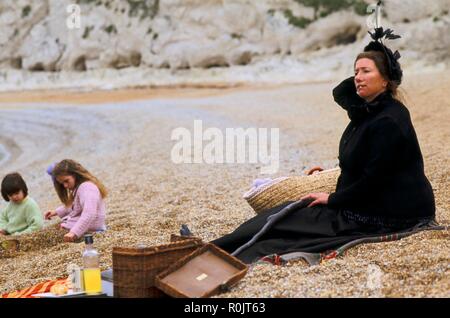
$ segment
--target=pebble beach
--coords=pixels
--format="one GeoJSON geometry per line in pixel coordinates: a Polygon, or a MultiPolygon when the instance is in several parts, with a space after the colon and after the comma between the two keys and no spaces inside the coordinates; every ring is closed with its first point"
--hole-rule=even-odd
{"type": "MultiPolygon", "coordinates": [[[[168,243],[171,234],[177,234],[182,223],[188,224],[195,235],[207,242],[228,233],[255,213],[242,197],[256,178],[301,175],[309,168],[319,165],[326,169],[336,167],[339,139],[349,120],[346,114],[332,99],[331,90],[338,82],[326,81],[300,84],[218,86],[149,88],[102,91],[33,91],[0,93],[0,144],[6,155],[0,155],[0,175],[15,171],[21,172],[28,185],[29,195],[35,199],[43,212],[60,206],[46,169],[49,164],[67,158],[77,160],[103,182],[109,190],[107,201],[107,231],[95,236],[95,244],[100,253],[102,270],[112,267],[112,248],[116,246],[155,245],[168,243]],[[273,175],[260,175],[261,163],[175,164],[171,159],[171,151],[176,142],[171,139],[172,130],[182,127],[193,131],[194,120],[201,120],[204,128],[213,127],[225,132],[226,128],[279,128],[280,138],[279,170],[273,175]]],[[[316,266],[294,261],[285,266],[253,265],[246,276],[228,292],[216,297],[450,297],[450,233],[445,230],[422,232],[394,242],[361,245],[351,249],[345,255],[316,266]],[[380,274],[380,285],[371,286],[369,276],[374,270],[380,274]]],[[[425,161],[425,171],[433,187],[436,199],[436,219],[442,225],[450,226],[450,95],[447,91],[450,84],[448,72],[439,71],[409,76],[405,74],[404,93],[425,161]]],[[[12,257],[0,258],[0,293],[12,292],[47,280],[66,276],[66,266],[71,263],[81,265],[81,254],[85,244],[63,243],[48,247],[43,241],[42,246],[26,252],[20,251],[12,257]]],[[[46,221],[46,227],[54,224],[57,220],[46,221]]]]}

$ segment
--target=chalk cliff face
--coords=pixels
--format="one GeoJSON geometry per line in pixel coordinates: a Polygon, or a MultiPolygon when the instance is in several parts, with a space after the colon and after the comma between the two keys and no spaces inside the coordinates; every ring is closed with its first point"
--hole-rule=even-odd
{"type": "MultiPolygon", "coordinates": [[[[355,52],[361,49],[367,38],[366,16],[359,15],[351,8],[336,11],[317,19],[315,8],[302,5],[303,1],[287,0],[66,0],[0,0],[0,68],[5,69],[18,69],[40,71],[119,69],[132,66],[136,67],[181,69],[220,66],[247,65],[258,59],[274,56],[300,56],[314,52],[335,52],[352,45],[355,52]],[[78,29],[74,13],[69,11],[71,4],[78,4],[80,9],[80,24],[78,29]]],[[[385,0],[385,16],[382,20],[383,26],[392,28],[404,37],[395,43],[395,47],[410,52],[410,58],[425,58],[432,61],[450,57],[450,37],[448,33],[450,27],[450,0],[421,1],[417,0],[385,0]]]]}

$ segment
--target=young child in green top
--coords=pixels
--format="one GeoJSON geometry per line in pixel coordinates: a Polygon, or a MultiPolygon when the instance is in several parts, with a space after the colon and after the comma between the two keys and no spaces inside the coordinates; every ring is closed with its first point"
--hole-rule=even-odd
{"type": "Polygon", "coordinates": [[[0,236],[7,235],[17,235],[29,233],[42,229],[43,225],[43,216],[36,202],[28,196],[28,189],[25,182],[19,173],[11,173],[5,176],[1,184],[1,193],[3,197],[8,203],[7,207],[0,212],[0,236]]]}

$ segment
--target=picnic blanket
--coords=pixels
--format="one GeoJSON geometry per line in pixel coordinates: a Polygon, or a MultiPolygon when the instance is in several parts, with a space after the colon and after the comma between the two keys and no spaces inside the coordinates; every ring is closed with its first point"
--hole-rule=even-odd
{"type": "Polygon", "coordinates": [[[34,285],[34,286],[30,287],[17,291],[3,294],[0,298],[36,298],[32,296],[33,294],[50,292],[50,290],[53,286],[58,285],[62,285],[66,283],[67,279],[68,278],[63,278],[65,279],[61,279],[51,280],[34,285]]]}
{"type": "Polygon", "coordinates": [[[442,226],[435,222],[431,222],[426,224],[420,224],[412,229],[395,233],[379,235],[369,236],[361,238],[357,238],[335,249],[320,253],[294,252],[281,255],[275,254],[268,255],[261,258],[255,264],[267,263],[275,265],[284,265],[289,261],[302,259],[310,265],[318,265],[323,262],[331,260],[343,254],[353,247],[366,243],[375,243],[395,241],[418,233],[422,231],[443,230],[449,230],[450,226],[442,226]]]}

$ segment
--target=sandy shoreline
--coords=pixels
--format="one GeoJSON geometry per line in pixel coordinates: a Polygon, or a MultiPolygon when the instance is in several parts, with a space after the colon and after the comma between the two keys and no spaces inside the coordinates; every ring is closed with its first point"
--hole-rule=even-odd
{"type": "MultiPolygon", "coordinates": [[[[23,174],[29,186],[31,196],[38,201],[43,211],[56,207],[58,201],[45,170],[49,163],[65,158],[75,158],[103,180],[109,189],[107,222],[109,230],[96,239],[103,270],[111,265],[111,250],[114,245],[132,245],[138,242],[157,244],[167,242],[171,233],[176,233],[181,223],[188,223],[194,232],[206,241],[227,233],[254,214],[242,197],[254,178],[261,177],[257,164],[176,165],[170,161],[170,152],[174,143],[170,138],[172,130],[180,126],[192,129],[194,119],[201,119],[206,127],[217,127],[223,131],[228,127],[278,127],[280,131],[280,169],[275,176],[301,174],[305,168],[318,164],[328,168],[336,166],[338,140],[348,121],[346,114],[332,101],[331,90],[336,83],[319,83],[264,86],[250,86],[171,89],[167,88],[107,91],[85,93],[61,91],[13,93],[0,93],[0,143],[15,151],[12,159],[0,166],[1,175],[16,169],[23,174]]],[[[351,250],[346,256],[309,269],[300,263],[293,263],[286,267],[256,266],[233,290],[221,297],[368,297],[375,296],[398,297],[450,297],[450,237],[448,232],[426,232],[396,242],[365,245],[351,250]],[[368,265],[377,265],[383,271],[383,287],[377,291],[366,287],[368,265]]],[[[438,221],[450,226],[450,148],[450,128],[447,122],[450,117],[450,96],[446,91],[450,84],[450,76],[443,72],[406,77],[407,102],[424,156],[426,173],[435,191],[438,221]]],[[[11,259],[0,259],[0,292],[10,291],[64,275],[68,261],[81,264],[82,245],[63,243],[45,250],[47,257],[43,258],[42,251],[22,253],[11,259]]]]}
{"type": "MultiPolygon", "coordinates": [[[[140,87],[122,89],[102,90],[70,90],[66,89],[44,90],[28,90],[21,92],[0,92],[0,103],[60,103],[83,104],[96,104],[136,100],[143,100],[161,98],[193,98],[223,94],[240,89],[248,89],[248,86],[242,85],[229,85],[225,84],[221,85],[208,85],[176,86],[140,87]]],[[[256,84],[253,88],[257,88],[256,84]]]]}

